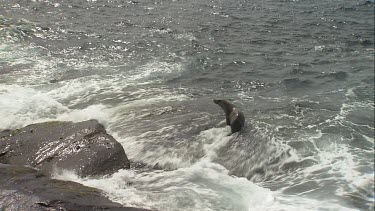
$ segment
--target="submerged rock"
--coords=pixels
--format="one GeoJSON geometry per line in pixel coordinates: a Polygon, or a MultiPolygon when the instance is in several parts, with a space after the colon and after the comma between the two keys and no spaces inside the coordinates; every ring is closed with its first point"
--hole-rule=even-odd
{"type": "Polygon", "coordinates": [[[94,188],[84,186],[75,182],[63,181],[47,178],[36,170],[27,167],[11,165],[0,164],[0,210],[31,210],[35,211],[66,210],[92,210],[125,211],[140,211],[145,209],[134,208],[130,207],[124,207],[120,204],[111,201],[102,195],[100,191],[94,188]]]}
{"type": "Polygon", "coordinates": [[[109,174],[121,169],[130,167],[130,163],[121,144],[116,141],[112,136],[107,134],[103,126],[95,120],[90,120],[76,123],[70,122],[49,122],[34,124],[15,130],[8,130],[0,134],[0,163],[19,165],[27,165],[36,168],[46,175],[51,175],[57,170],[70,170],[81,176],[88,176],[109,174]]]}

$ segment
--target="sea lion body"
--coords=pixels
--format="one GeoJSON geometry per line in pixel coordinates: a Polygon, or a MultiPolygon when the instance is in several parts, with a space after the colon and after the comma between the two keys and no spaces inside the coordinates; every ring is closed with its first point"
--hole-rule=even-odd
{"type": "Polygon", "coordinates": [[[225,100],[214,100],[214,103],[218,104],[224,111],[225,112],[226,120],[227,125],[230,125],[231,129],[231,132],[234,133],[239,131],[244,127],[245,119],[245,118],[242,112],[237,109],[234,105],[225,100]]]}

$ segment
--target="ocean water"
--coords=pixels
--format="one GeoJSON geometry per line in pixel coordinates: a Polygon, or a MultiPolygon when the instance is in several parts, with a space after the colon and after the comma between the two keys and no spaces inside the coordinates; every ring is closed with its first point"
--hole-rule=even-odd
{"type": "Polygon", "coordinates": [[[135,1],[113,0],[62,1],[54,0],[12,0],[0,2],[0,129],[21,127],[33,123],[51,120],[80,121],[95,118],[121,143],[132,162],[132,168],[99,178],[80,178],[73,171],[55,175],[57,179],[70,180],[101,189],[111,199],[125,205],[149,208],[153,210],[268,210],[272,211],[307,210],[374,210],[374,1],[356,0],[200,0],[143,0],[135,1]],[[228,136],[230,129],[223,125],[224,115],[222,110],[211,100],[215,98],[225,98],[233,102],[246,115],[246,124],[243,133],[228,136]]]}

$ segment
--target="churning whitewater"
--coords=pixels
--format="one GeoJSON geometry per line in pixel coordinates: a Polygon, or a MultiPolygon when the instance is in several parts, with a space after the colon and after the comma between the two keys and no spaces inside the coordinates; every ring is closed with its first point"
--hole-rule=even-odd
{"type": "Polygon", "coordinates": [[[55,179],[69,180],[100,189],[112,200],[124,205],[160,210],[236,210],[240,211],[259,210],[374,210],[374,0],[335,1],[225,0],[181,1],[177,0],[113,1],[96,0],[78,1],[39,0],[27,1],[0,1],[0,129],[14,129],[38,122],[60,120],[76,122],[96,118],[122,145],[131,162],[131,169],[102,177],[82,178],[71,172],[55,173],[55,179]],[[225,98],[235,104],[247,118],[242,133],[231,134],[230,127],[225,125],[223,112],[211,99],[225,98]]]}

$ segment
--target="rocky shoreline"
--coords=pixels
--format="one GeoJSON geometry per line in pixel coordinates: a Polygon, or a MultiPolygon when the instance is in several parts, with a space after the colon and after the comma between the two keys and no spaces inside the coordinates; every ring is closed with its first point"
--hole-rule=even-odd
{"type": "Polygon", "coordinates": [[[125,207],[108,199],[97,189],[84,186],[75,182],[55,180],[49,177],[63,170],[73,171],[80,176],[99,176],[113,173],[120,169],[130,169],[130,163],[121,144],[108,134],[103,126],[94,119],[82,122],[47,122],[34,124],[15,130],[3,130],[0,134],[0,210],[146,210],[141,208],[125,207]]]}

